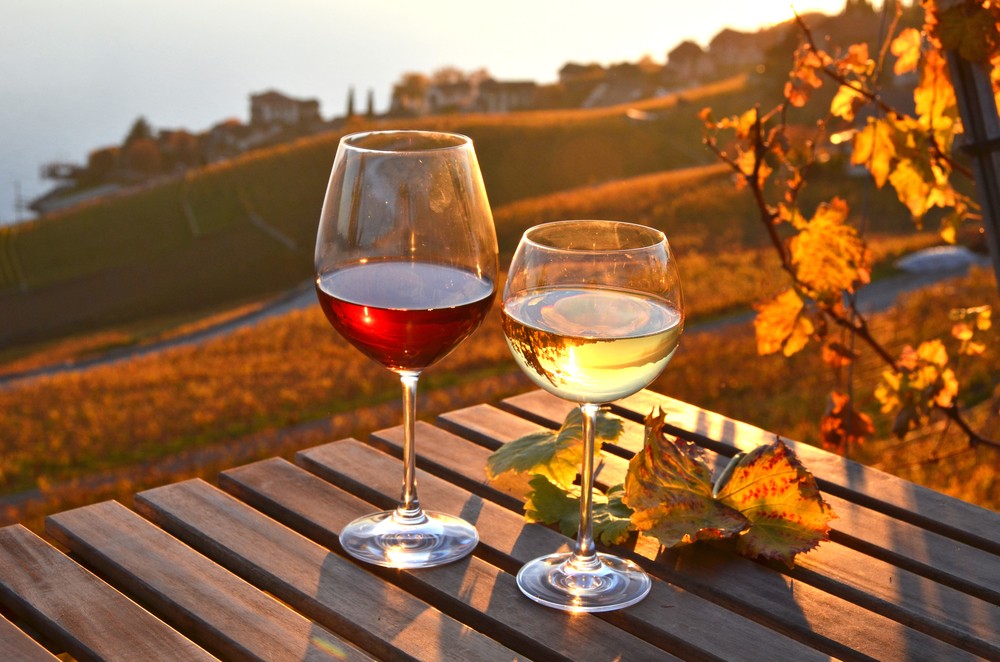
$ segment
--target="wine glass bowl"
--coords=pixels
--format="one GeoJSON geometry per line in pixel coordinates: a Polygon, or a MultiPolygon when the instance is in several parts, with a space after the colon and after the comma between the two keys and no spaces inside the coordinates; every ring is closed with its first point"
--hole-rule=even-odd
{"type": "Polygon", "coordinates": [[[609,220],[549,222],[529,229],[522,237],[512,260],[502,298],[501,319],[506,341],[518,365],[538,386],[559,397],[578,404],[583,415],[583,465],[581,471],[581,523],[574,551],[535,559],[521,568],[516,581],[523,593],[539,603],[570,611],[608,611],[639,602],[650,590],[650,579],[635,563],[595,550],[591,522],[595,420],[600,406],[635,393],[654,381],[674,355],[683,329],[683,302],[676,266],[665,235],[657,229],[609,220]]]}
{"type": "Polygon", "coordinates": [[[340,545],[351,555],[368,563],[399,568],[428,567],[456,560],[468,554],[479,541],[475,527],[455,516],[423,510],[417,497],[415,473],[415,417],[417,381],[421,372],[448,354],[480,325],[495,298],[497,275],[497,241],[492,216],[471,139],[457,134],[426,131],[382,131],[347,135],[339,141],[318,227],[315,255],[316,292],[328,321],[345,339],[370,358],[399,375],[403,391],[404,436],[402,493],[396,510],[374,513],[349,523],[340,533],[340,545]]]}

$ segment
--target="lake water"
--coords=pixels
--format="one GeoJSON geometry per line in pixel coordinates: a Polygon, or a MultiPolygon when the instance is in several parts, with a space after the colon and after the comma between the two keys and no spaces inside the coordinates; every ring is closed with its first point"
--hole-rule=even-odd
{"type": "MultiPolygon", "coordinates": [[[[424,0],[418,3],[321,0],[286,0],[280,3],[255,0],[181,0],[146,2],[131,0],[1,0],[0,5],[0,196],[0,224],[25,216],[14,208],[18,191],[25,202],[45,192],[52,184],[37,177],[40,165],[57,160],[83,164],[92,149],[121,143],[134,121],[142,115],[155,129],[184,128],[198,133],[227,118],[249,119],[249,95],[273,88],[294,97],[319,99],[324,118],[343,115],[352,86],[359,111],[372,89],[379,113],[388,107],[392,85],[407,71],[429,74],[447,65],[470,72],[485,67],[496,79],[554,82],[565,62],[635,62],[646,54],[662,64],[668,51],[686,38],[705,46],[724,24],[747,31],[790,17],[788,0],[717,0],[708,12],[685,3],[656,0],[557,0],[546,2],[515,0],[485,4],[446,0],[424,0]]],[[[816,0],[794,4],[797,10],[840,11],[844,0],[816,0]]]]}

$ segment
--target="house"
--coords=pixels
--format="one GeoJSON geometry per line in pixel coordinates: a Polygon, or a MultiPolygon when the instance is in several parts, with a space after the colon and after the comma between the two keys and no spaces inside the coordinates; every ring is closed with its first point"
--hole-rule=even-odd
{"type": "Polygon", "coordinates": [[[535,107],[538,87],[537,83],[530,81],[497,81],[493,79],[489,79],[479,84],[477,105],[479,109],[485,112],[504,112],[530,109],[535,107]]]}
{"type": "Polygon", "coordinates": [[[674,82],[684,85],[692,84],[709,79],[715,74],[716,67],[711,57],[695,42],[686,39],[668,53],[665,74],[674,82]]]}
{"type": "Polygon", "coordinates": [[[558,72],[559,78],[559,82],[564,85],[573,85],[581,83],[595,83],[603,79],[605,75],[605,70],[601,65],[594,63],[584,65],[571,62],[564,65],[558,72]]]}
{"type": "Polygon", "coordinates": [[[709,43],[708,52],[720,73],[742,70],[746,68],[748,63],[757,63],[763,61],[768,50],[774,46],[783,38],[785,31],[780,25],[773,28],[753,33],[746,33],[727,28],[720,31],[709,43]]]}
{"type": "Polygon", "coordinates": [[[300,100],[291,98],[271,89],[261,94],[254,94],[250,96],[250,125],[273,125],[278,124],[287,126],[306,125],[317,123],[321,121],[318,100],[314,99],[300,100]]]}
{"type": "Polygon", "coordinates": [[[219,123],[210,128],[203,137],[202,144],[203,159],[207,162],[213,162],[227,159],[259,146],[267,144],[282,133],[282,124],[265,124],[249,125],[242,123],[239,119],[232,118],[219,123]]]}
{"type": "Polygon", "coordinates": [[[426,105],[431,113],[460,112],[472,110],[477,100],[477,86],[473,81],[464,80],[431,85],[427,91],[427,100],[426,105]]]}

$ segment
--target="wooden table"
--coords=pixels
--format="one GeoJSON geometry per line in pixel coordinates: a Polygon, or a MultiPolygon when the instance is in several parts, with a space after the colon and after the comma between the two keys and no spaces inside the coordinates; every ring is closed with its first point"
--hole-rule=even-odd
{"type": "MultiPolygon", "coordinates": [[[[459,514],[477,525],[482,541],[473,556],[440,568],[404,571],[361,566],[339,553],[337,531],[357,515],[394,505],[401,481],[400,428],[377,432],[365,443],[349,439],[299,452],[294,463],[274,458],[226,471],[215,486],[199,479],[177,483],[136,494],[133,510],[111,501],[52,515],[45,528],[60,549],[17,524],[0,529],[0,660],[52,660],[52,650],[83,659],[160,660],[324,660],[328,659],[587,660],[722,659],[726,660],[897,659],[1000,659],[1000,516],[802,444],[792,444],[837,513],[831,541],[800,557],[794,570],[751,561],[703,544],[668,553],[643,543],[616,550],[639,561],[655,577],[651,594],[640,604],[614,613],[570,615],[540,606],[519,594],[513,575],[525,560],[569,546],[570,541],[550,528],[523,523],[521,479],[488,484],[483,473],[487,455],[502,443],[562,421],[569,405],[541,392],[529,392],[493,406],[479,405],[451,412],[418,427],[419,489],[424,506],[459,514]]],[[[645,391],[614,406],[628,422],[620,446],[605,450],[605,480],[613,482],[642,443],[644,415],[663,405],[671,431],[704,446],[715,459],[772,439],[769,432],[645,391]]]]}

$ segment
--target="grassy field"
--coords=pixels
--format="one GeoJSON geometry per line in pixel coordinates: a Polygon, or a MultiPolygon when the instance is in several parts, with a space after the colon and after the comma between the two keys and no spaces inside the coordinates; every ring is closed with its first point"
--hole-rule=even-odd
{"type": "MultiPolygon", "coordinates": [[[[193,475],[210,477],[227,466],[399,423],[398,386],[394,379],[335,336],[317,306],[281,316],[215,339],[88,370],[20,382],[0,390],[0,493],[7,496],[4,519],[36,524],[44,513],[103,498],[124,498],[137,489],[193,475]]],[[[178,333],[212,314],[231,317],[261,305],[260,300],[310,278],[313,235],[337,133],[250,155],[138,193],[0,234],[0,334],[0,375],[71,360],[178,333]],[[252,211],[291,242],[279,242],[246,220],[252,211]]],[[[504,265],[523,229],[539,222],[563,218],[620,218],[665,229],[678,256],[691,328],[749,310],[751,303],[781,287],[780,273],[749,200],[735,188],[728,172],[699,151],[696,111],[704,103],[723,109],[738,102],[742,83],[734,79],[681,106],[672,98],[645,104],[657,119],[647,122],[629,121],[622,109],[431,119],[421,125],[472,134],[487,178],[504,265]]],[[[829,388],[851,386],[869,411],[878,368],[870,357],[862,358],[855,375],[833,380],[814,357],[757,357],[750,325],[738,323],[717,332],[691,333],[654,389],[804,441],[814,442],[829,388]]],[[[955,443],[948,432],[901,446],[888,440],[860,448],[856,458],[988,507],[1000,508],[991,448],[954,454],[955,443]]],[[[511,361],[494,312],[480,331],[422,379],[420,413],[425,416],[529,388],[511,361]]],[[[806,204],[841,194],[860,213],[882,274],[899,255],[939,242],[932,232],[915,232],[903,209],[887,196],[836,170],[810,180],[806,204]]],[[[917,332],[947,333],[947,309],[962,302],[1000,304],[991,274],[982,271],[880,316],[878,327],[892,347],[912,340],[917,332]]],[[[970,366],[968,404],[978,424],[987,427],[1000,369],[994,338],[986,358],[970,366]]]]}

